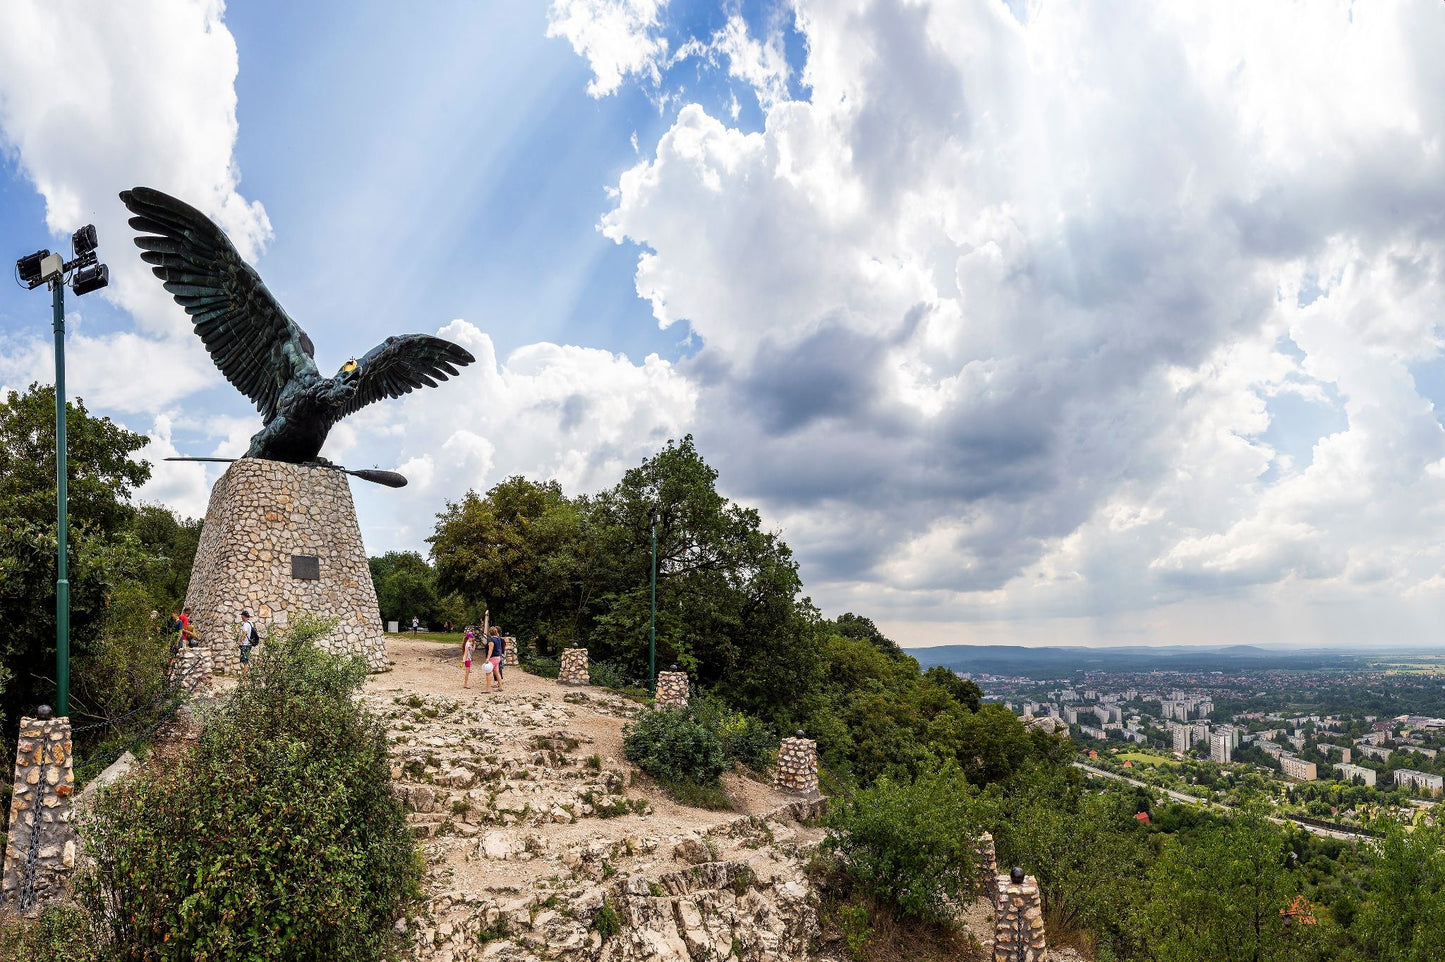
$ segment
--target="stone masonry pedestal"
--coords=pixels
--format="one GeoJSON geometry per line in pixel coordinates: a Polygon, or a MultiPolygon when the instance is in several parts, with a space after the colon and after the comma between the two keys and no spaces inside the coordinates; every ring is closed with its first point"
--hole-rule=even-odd
{"type": "Polygon", "coordinates": [[[588,653],[586,648],[567,648],[562,651],[559,667],[558,683],[570,685],[590,685],[590,678],[588,667],[588,653]]]}
{"type": "Polygon", "coordinates": [[[244,458],[233,463],[214,486],[194,563],[187,601],[198,640],[211,654],[216,674],[233,674],[239,669],[238,629],[241,610],[250,610],[264,643],[270,630],[285,627],[293,616],[304,613],[336,620],[336,627],[320,645],[329,651],[363,656],[372,672],[387,668],[383,627],[346,475],[335,468],[244,458]]]}
{"type": "Polygon", "coordinates": [[[688,705],[690,694],[689,680],[687,674],[681,671],[667,671],[657,674],[654,704],[656,709],[663,709],[671,707],[684,707],[688,705]]]}
{"type": "Polygon", "coordinates": [[[1012,876],[997,875],[995,903],[995,927],[993,953],[993,962],[1047,962],[1048,952],[1039,889],[1034,876],[1023,876],[1021,870],[1016,870],[1012,876]]]}
{"type": "Polygon", "coordinates": [[[48,902],[62,896],[76,862],[76,838],[70,819],[74,788],[71,730],[69,718],[42,719],[23,717],[19,728],[14,786],[4,858],[3,881],[0,885],[0,900],[22,913],[34,915],[48,902]]]}
{"type": "Polygon", "coordinates": [[[785,738],[781,741],[774,782],[776,788],[788,792],[804,794],[816,793],[819,789],[818,768],[816,741],[802,737],[800,732],[797,737],[785,738]]]}

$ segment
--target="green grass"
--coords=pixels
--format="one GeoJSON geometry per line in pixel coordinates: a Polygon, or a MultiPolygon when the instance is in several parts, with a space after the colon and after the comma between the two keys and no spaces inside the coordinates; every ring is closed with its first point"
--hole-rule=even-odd
{"type": "Polygon", "coordinates": [[[1120,762],[1129,761],[1136,765],[1151,765],[1176,766],[1180,763],[1176,760],[1162,756],[1149,753],[1135,751],[1122,753],[1112,757],[1120,762]]]}

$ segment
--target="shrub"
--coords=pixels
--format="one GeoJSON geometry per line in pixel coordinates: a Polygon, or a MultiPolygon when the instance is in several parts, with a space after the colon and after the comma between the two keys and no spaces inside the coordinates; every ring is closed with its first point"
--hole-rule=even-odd
{"type": "Polygon", "coordinates": [[[709,698],[697,700],[699,714],[716,733],[728,758],[741,764],[757,773],[765,773],[775,765],[779,742],[772,730],[760,720],[739,711],[731,710],[723,703],[709,698]]]}
{"type": "Polygon", "coordinates": [[[859,791],[852,802],[836,808],[829,818],[825,848],[837,854],[841,867],[855,884],[892,907],[899,915],[924,920],[946,919],[949,903],[973,892],[977,883],[976,825],[973,791],[957,768],[950,763],[909,783],[897,783],[884,776],[871,788],[859,791]]]}
{"type": "Polygon", "coordinates": [[[714,785],[730,764],[730,760],[716,731],[692,704],[685,708],[646,712],[624,728],[624,755],[644,771],[660,779],[676,782],[693,782],[703,785],[714,785]]]}
{"type": "Polygon", "coordinates": [[[593,916],[590,927],[597,932],[603,943],[620,932],[622,928],[622,920],[620,915],[611,903],[609,899],[604,896],[602,904],[593,916]]]}
{"type": "Polygon", "coordinates": [[[62,903],[48,906],[32,922],[17,915],[0,915],[0,959],[16,959],[53,960],[57,962],[89,962],[97,958],[94,946],[90,944],[87,917],[73,906],[62,903]]]}
{"type": "Polygon", "coordinates": [[[422,869],[399,802],[391,793],[384,726],[355,697],[366,676],[360,660],[329,655],[313,643],[329,626],[311,619],[298,619],[289,633],[274,632],[232,697],[208,720],[196,744],[163,764],[154,764],[100,793],[83,834],[95,868],[81,880],[82,900],[107,930],[100,935],[116,958],[170,960],[356,960],[380,958],[389,948],[393,925],[417,895],[422,869]]]}

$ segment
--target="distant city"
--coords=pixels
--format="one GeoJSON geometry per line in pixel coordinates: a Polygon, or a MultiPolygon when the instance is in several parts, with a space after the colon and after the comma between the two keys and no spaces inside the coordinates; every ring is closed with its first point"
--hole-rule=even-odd
{"type": "Polygon", "coordinates": [[[1232,805],[1249,793],[1270,799],[1279,814],[1321,831],[1359,831],[1383,813],[1408,822],[1445,795],[1445,657],[1439,651],[1347,652],[1270,651],[1252,648],[1090,650],[969,647],[911,650],[924,665],[941,664],[978,683],[987,699],[1002,702],[1032,727],[1069,735],[1080,753],[1079,766],[1095,776],[1121,778],[1208,804],[1232,805]],[[1071,655],[1075,661],[1107,666],[1064,669],[1071,655]]]}

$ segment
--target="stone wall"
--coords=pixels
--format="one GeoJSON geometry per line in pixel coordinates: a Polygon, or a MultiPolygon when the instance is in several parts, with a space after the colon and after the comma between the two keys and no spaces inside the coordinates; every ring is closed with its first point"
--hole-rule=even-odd
{"type": "Polygon", "coordinates": [[[44,904],[62,895],[76,861],[76,839],[70,820],[74,784],[70,719],[21,718],[18,736],[15,775],[0,897],[20,912],[33,914],[44,904]]]}
{"type": "Polygon", "coordinates": [[[998,895],[998,880],[995,841],[991,833],[982,832],[976,842],[976,849],[979,861],[979,870],[985,895],[996,902],[998,895]]]}
{"type": "Polygon", "coordinates": [[[239,666],[238,626],[242,609],[251,611],[264,645],[269,630],[286,626],[292,614],[307,613],[338,621],[335,629],[321,645],[329,650],[362,655],[373,672],[387,668],[381,617],[346,475],[337,469],[248,458],[233,462],[214,487],[194,563],[186,603],[192,610],[192,624],[201,645],[210,651],[217,674],[235,673],[239,666]],[[295,556],[301,556],[301,569],[292,567],[295,556]],[[307,573],[308,559],[315,559],[315,568],[307,573]]]}
{"type": "Polygon", "coordinates": [[[569,648],[563,650],[560,660],[558,680],[559,684],[582,685],[590,685],[590,679],[588,668],[588,654],[586,648],[569,648]]]}
{"type": "Polygon", "coordinates": [[[1032,876],[1024,876],[1019,869],[1011,876],[998,876],[996,886],[993,962],[1047,962],[1048,955],[1040,896],[1036,879],[1032,876]]]}
{"type": "Polygon", "coordinates": [[[685,672],[677,671],[660,672],[657,676],[654,704],[656,708],[683,707],[688,704],[690,695],[689,679],[685,672]]]}
{"type": "Polygon", "coordinates": [[[775,778],[775,787],[784,791],[799,793],[814,793],[819,789],[816,741],[800,737],[791,737],[781,740],[775,778]]]}

